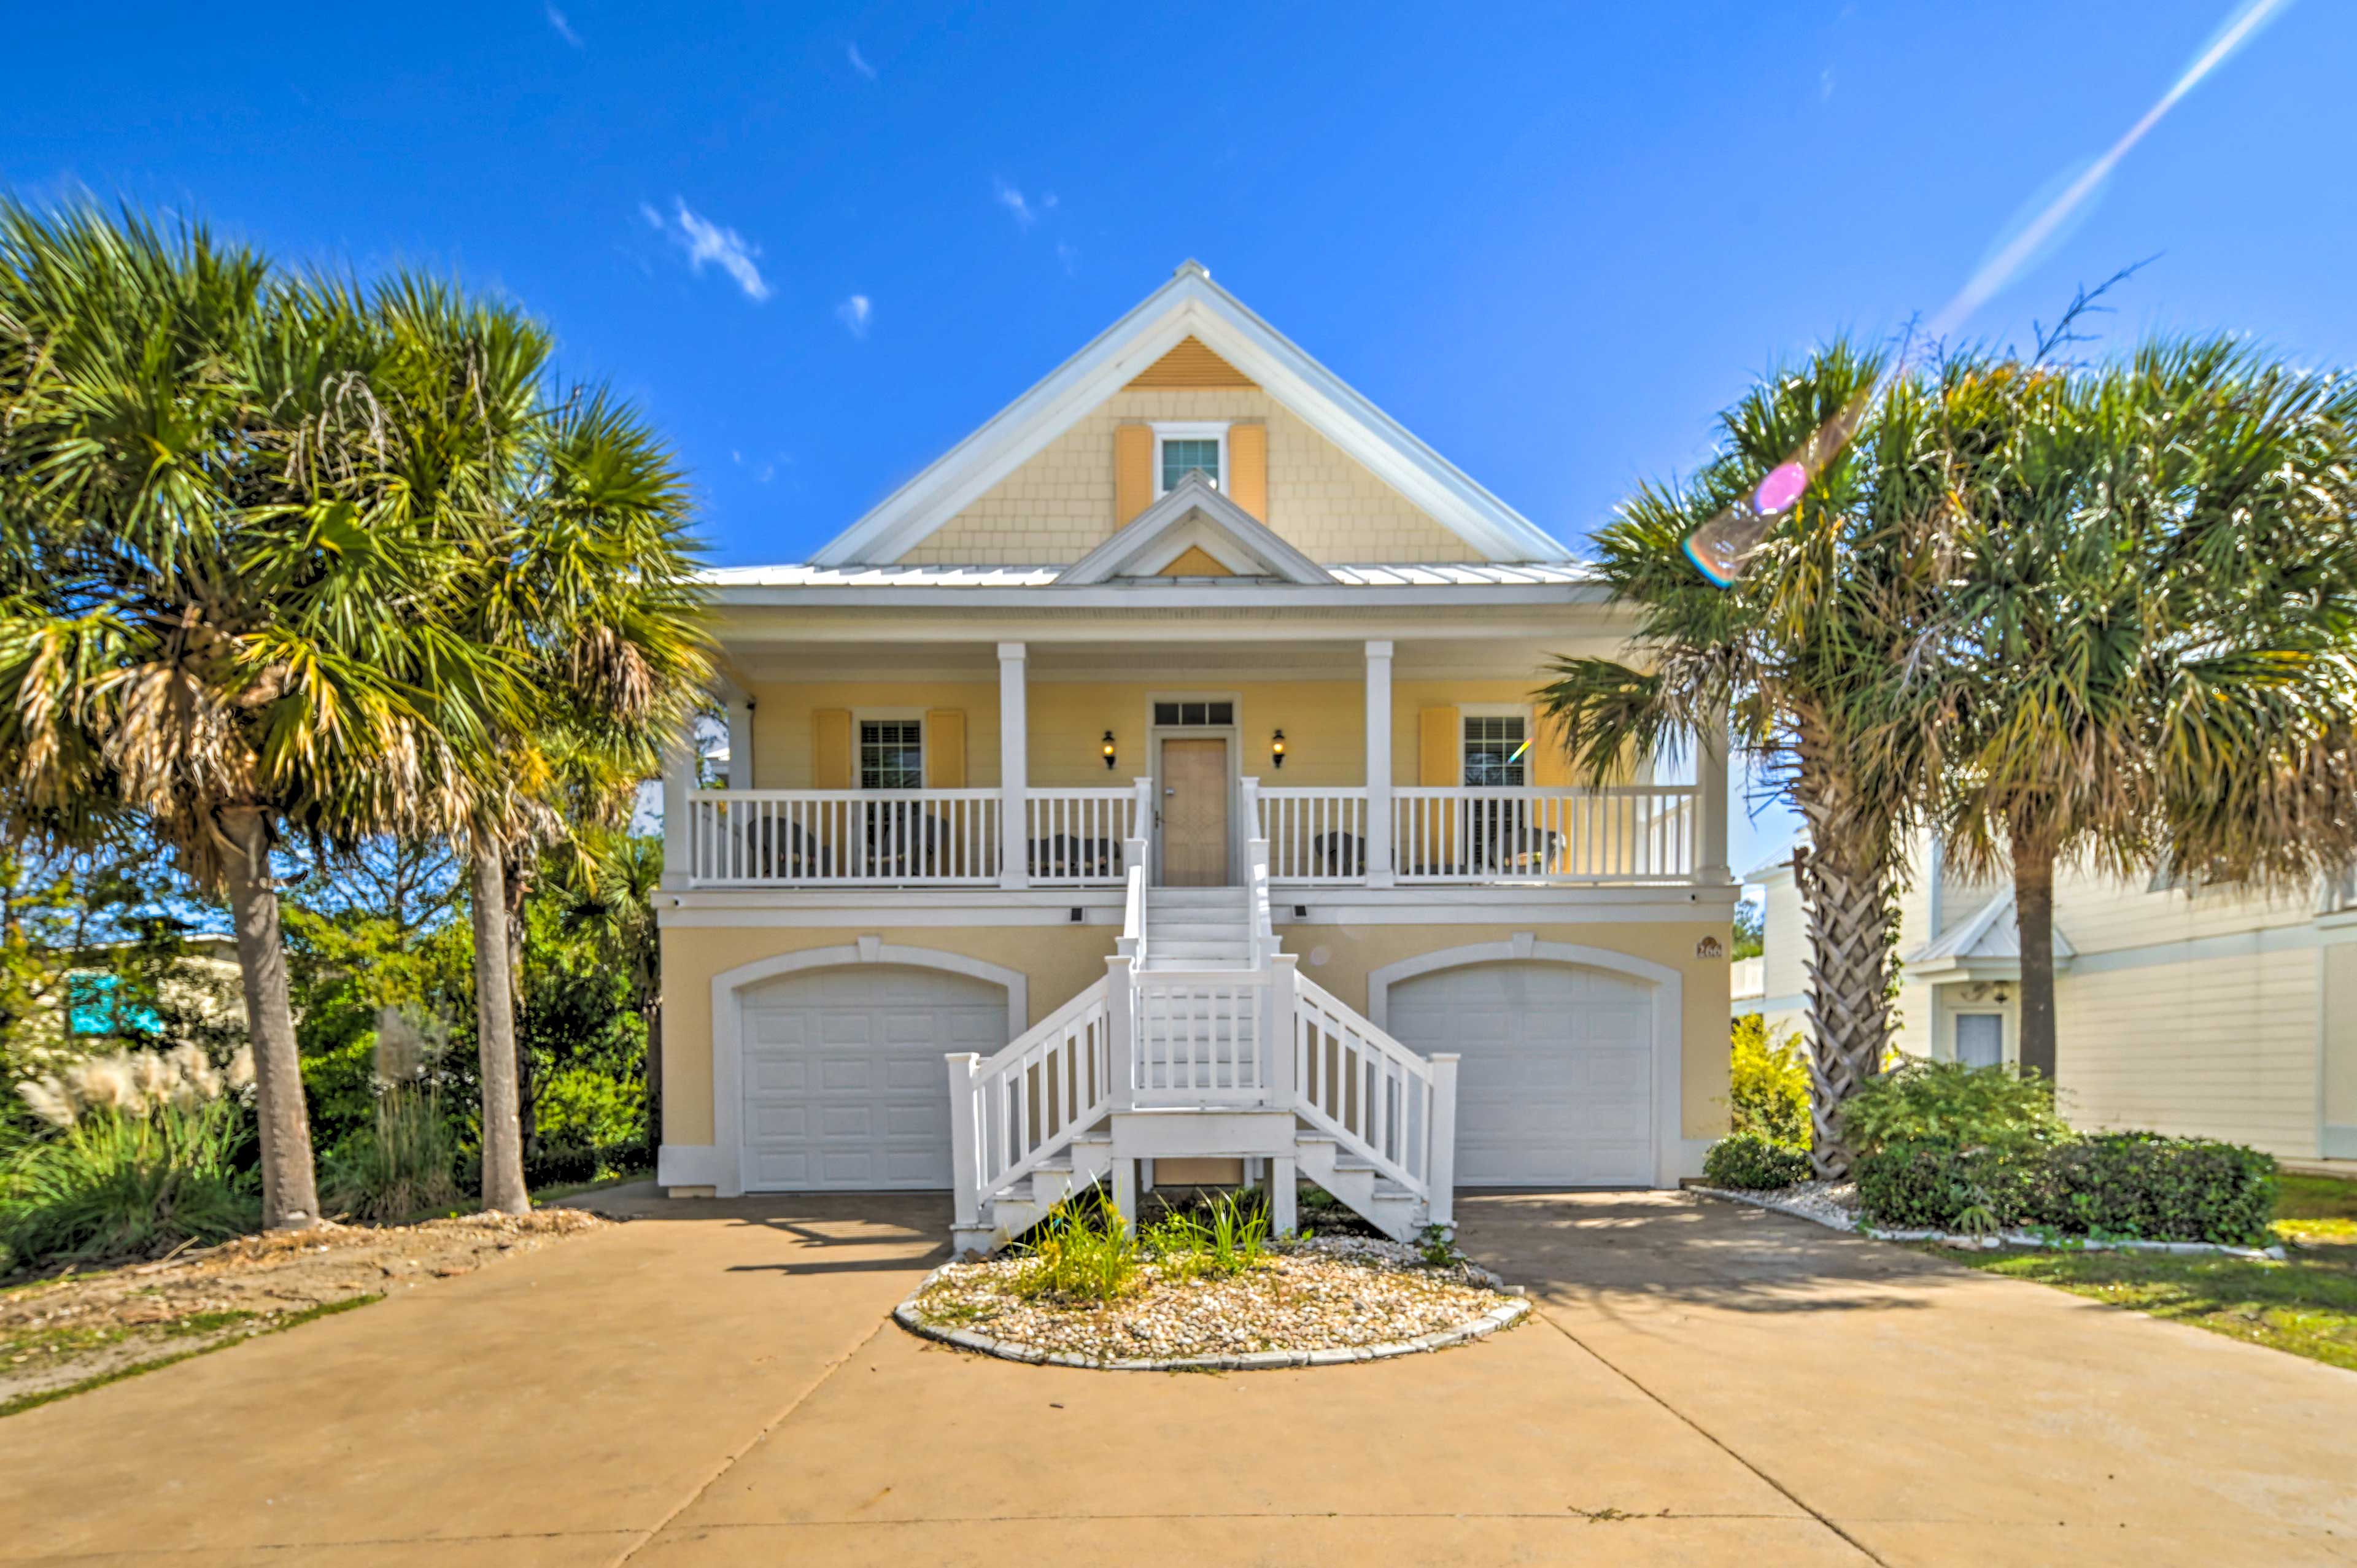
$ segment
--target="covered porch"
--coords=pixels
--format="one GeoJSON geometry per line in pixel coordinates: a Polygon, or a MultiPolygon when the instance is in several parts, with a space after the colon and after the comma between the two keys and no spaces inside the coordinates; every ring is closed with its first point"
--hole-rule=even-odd
{"type": "Polygon", "coordinates": [[[856,893],[863,889],[1116,889],[1142,843],[1153,886],[1236,886],[1246,878],[1245,844],[1265,842],[1269,882],[1279,888],[1578,887],[1727,883],[1724,739],[1706,736],[1676,778],[1642,773],[1601,788],[1576,782],[1530,693],[1549,653],[1576,651],[1579,639],[1507,623],[1488,635],[1365,638],[1191,622],[1181,631],[1110,640],[1065,629],[982,643],[872,639],[739,646],[724,698],[729,735],[724,777],[700,788],[695,759],[683,747],[664,779],[668,883],[673,888],[856,893]]]}

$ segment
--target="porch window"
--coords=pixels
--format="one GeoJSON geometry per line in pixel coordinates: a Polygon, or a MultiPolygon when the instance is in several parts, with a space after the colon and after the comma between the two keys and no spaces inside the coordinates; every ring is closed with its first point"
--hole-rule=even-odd
{"type": "Polygon", "coordinates": [[[1215,438],[1166,438],[1160,444],[1161,491],[1166,494],[1179,484],[1188,474],[1200,472],[1216,490],[1221,485],[1221,442],[1215,438]]]}
{"type": "Polygon", "coordinates": [[[859,787],[866,790],[921,789],[923,781],[921,722],[916,720],[866,720],[860,724],[859,750],[859,787]]]}
{"type": "Polygon", "coordinates": [[[1463,782],[1469,787],[1523,787],[1527,781],[1526,721],[1522,715],[1467,715],[1463,725],[1463,782]]]}

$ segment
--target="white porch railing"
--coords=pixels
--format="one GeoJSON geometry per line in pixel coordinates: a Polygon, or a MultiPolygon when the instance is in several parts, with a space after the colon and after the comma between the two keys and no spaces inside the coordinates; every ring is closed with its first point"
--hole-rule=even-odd
{"type": "Polygon", "coordinates": [[[1146,792],[1135,787],[1034,789],[1026,792],[1026,820],[1028,876],[1035,885],[1119,886],[1125,880],[1125,842],[1142,835],[1137,829],[1146,792]]]}
{"type": "Polygon", "coordinates": [[[1115,1079],[1107,980],[1099,980],[1006,1047],[986,1058],[969,1053],[949,1055],[954,1200],[959,1226],[975,1224],[981,1201],[1028,1176],[1104,1115],[1114,1100],[1115,1079]]]}
{"type": "Polygon", "coordinates": [[[1427,1059],[1406,1048],[1308,978],[1296,975],[1293,1041],[1297,1113],[1419,1197],[1448,1193],[1453,1186],[1456,1058],[1427,1059]]]}
{"type": "Polygon", "coordinates": [[[1695,875],[1698,790],[1693,786],[1628,786],[1596,789],[1497,787],[1399,787],[1393,791],[1394,864],[1400,884],[1527,882],[1558,884],[1678,882],[1695,875]]]}
{"type": "Polygon", "coordinates": [[[1271,878],[1295,885],[1350,885],[1365,881],[1368,819],[1366,789],[1361,787],[1291,788],[1263,785],[1259,789],[1258,832],[1269,845],[1271,878]]]}
{"type": "Polygon", "coordinates": [[[1267,1079],[1264,1021],[1270,972],[1232,970],[1195,972],[1155,971],[1137,974],[1135,988],[1135,1048],[1132,1104],[1147,1107],[1263,1103],[1267,1079]]]}
{"type": "Polygon", "coordinates": [[[1001,796],[991,789],[816,791],[703,790],[689,796],[689,854],[693,886],[850,886],[993,884],[998,879],[1001,796]]]}

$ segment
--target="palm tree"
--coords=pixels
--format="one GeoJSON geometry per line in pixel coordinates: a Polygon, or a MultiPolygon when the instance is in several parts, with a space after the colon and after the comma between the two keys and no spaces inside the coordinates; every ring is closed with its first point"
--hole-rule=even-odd
{"type": "Polygon", "coordinates": [[[1630,755],[1658,755],[1730,714],[1735,741],[1762,757],[1808,826],[1811,845],[1798,869],[1811,930],[1812,1101],[1817,1168],[1829,1176],[1846,1171],[1849,1155],[1840,1128],[1840,1106],[1878,1071],[1889,1043],[1893,913],[1904,839],[1931,763],[1928,725],[1910,730],[1889,725],[1864,699],[1886,671],[1909,667],[1940,578],[1944,490],[1931,400],[1911,378],[1879,392],[1882,358],[1835,342],[1801,367],[1770,376],[1719,417],[1720,449],[1687,484],[1642,487],[1597,538],[1601,575],[1641,616],[1627,659],[1560,659],[1539,700],[1562,724],[1573,760],[1598,779],[1630,755]],[[1738,580],[1724,590],[1710,585],[1683,556],[1682,543],[1708,520],[1750,504],[1765,476],[1804,450],[1818,457],[1804,491],[1775,518],[1738,580]],[[1854,432],[1845,444],[1826,439],[1826,431],[1854,432]]]}
{"type": "Polygon", "coordinates": [[[5,826],[12,833],[67,833],[96,813],[136,813],[199,882],[225,894],[235,928],[257,1079],[265,1225],[306,1227],[318,1211],[272,854],[290,832],[337,845],[413,822],[461,821],[471,806],[465,775],[448,761],[482,746],[488,715],[515,700],[513,673],[502,659],[448,635],[472,550],[422,517],[392,474],[400,452],[371,389],[384,338],[347,288],[276,278],[261,257],[189,226],[168,237],[135,218],[0,205],[0,766],[7,779],[5,826]]]}
{"type": "Polygon", "coordinates": [[[437,491],[458,532],[482,544],[470,559],[464,615],[452,624],[457,636],[522,671],[532,701],[506,715],[478,755],[452,760],[465,774],[483,1090],[483,1197],[487,1209],[527,1209],[516,1030],[522,904],[539,850],[580,822],[609,822],[627,810],[638,781],[659,771],[659,748],[678,732],[708,673],[684,485],[669,453],[632,409],[601,392],[552,392],[546,333],[511,307],[407,279],[382,292],[378,306],[418,389],[414,406],[421,432],[432,432],[454,478],[437,491]]]}
{"type": "Polygon", "coordinates": [[[2127,361],[2083,371],[1980,356],[1965,360],[1944,389],[1964,516],[1935,664],[1953,696],[1942,822],[1948,854],[1968,875],[2011,875],[2022,957],[2020,1068],[2051,1077],[2057,1063],[2051,918],[2056,865],[2083,860],[2125,876],[2163,859],[2180,873],[2233,881],[2309,885],[2357,853],[2357,384],[2296,372],[2226,339],[2147,342],[2127,361]]]}

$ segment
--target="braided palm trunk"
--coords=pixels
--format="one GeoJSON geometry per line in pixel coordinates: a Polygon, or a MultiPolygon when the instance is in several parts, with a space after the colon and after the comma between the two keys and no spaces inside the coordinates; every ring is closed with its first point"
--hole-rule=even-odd
{"type": "Polygon", "coordinates": [[[1813,1047],[1810,1061],[1811,1107],[1814,1133],[1813,1163],[1820,1177],[1835,1180],[1848,1174],[1854,1152],[1842,1132],[1843,1105],[1878,1072],[1889,1042],[1891,964],[1889,872],[1892,825],[1882,814],[1861,810],[1844,780],[1810,768],[1805,744],[1798,806],[1809,828],[1813,846],[1796,857],[1796,881],[1803,901],[1812,947],[1807,970],[1813,1047]]]}

